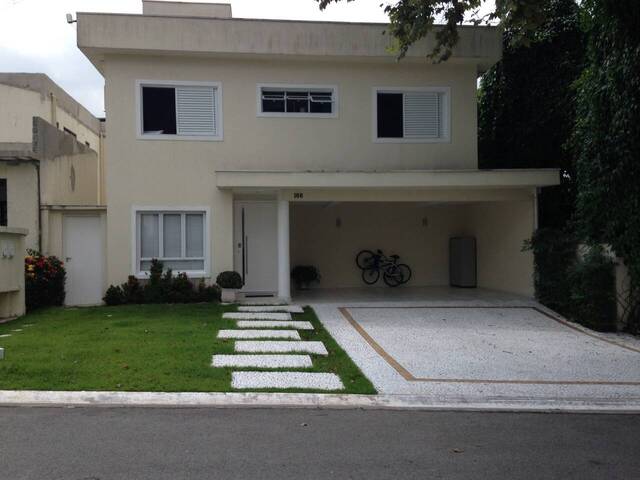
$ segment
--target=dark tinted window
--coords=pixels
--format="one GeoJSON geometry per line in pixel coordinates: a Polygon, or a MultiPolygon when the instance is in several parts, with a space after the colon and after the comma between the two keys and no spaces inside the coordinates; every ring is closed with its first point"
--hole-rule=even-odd
{"type": "Polygon", "coordinates": [[[377,93],[377,128],[378,138],[403,138],[403,95],[400,93],[377,93]]]}
{"type": "Polygon", "coordinates": [[[312,113],[325,113],[329,114],[333,112],[332,103],[332,93],[325,91],[323,92],[310,92],[311,101],[310,104],[310,108],[312,113]]]}
{"type": "Polygon", "coordinates": [[[7,226],[8,222],[7,215],[8,206],[7,201],[7,179],[0,179],[0,226],[7,226]]]}
{"type": "Polygon", "coordinates": [[[150,133],[155,132],[165,134],[176,134],[176,116],[175,89],[167,87],[142,87],[142,94],[143,124],[143,133],[150,133]]]}
{"type": "Polygon", "coordinates": [[[289,113],[307,113],[309,110],[309,97],[308,92],[301,92],[289,91],[285,93],[287,96],[286,111],[289,113]]]}
{"type": "Polygon", "coordinates": [[[263,112],[285,112],[285,107],[284,92],[280,91],[266,90],[262,90],[262,106],[263,112]]]}

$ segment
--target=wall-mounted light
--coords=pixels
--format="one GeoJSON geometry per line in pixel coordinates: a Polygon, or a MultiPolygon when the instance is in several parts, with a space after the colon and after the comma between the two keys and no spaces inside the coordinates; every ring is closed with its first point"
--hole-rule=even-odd
{"type": "Polygon", "coordinates": [[[336,220],[335,225],[336,223],[336,228],[340,228],[342,225],[342,223],[341,218],[337,217],[336,220]]]}
{"type": "Polygon", "coordinates": [[[422,226],[424,227],[428,227],[428,219],[427,217],[423,217],[422,222],[422,226]]]}

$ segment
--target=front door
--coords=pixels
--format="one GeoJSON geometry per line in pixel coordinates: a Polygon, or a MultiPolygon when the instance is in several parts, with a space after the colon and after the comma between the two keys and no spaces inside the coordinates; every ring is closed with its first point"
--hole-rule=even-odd
{"type": "Polygon", "coordinates": [[[103,228],[100,216],[64,216],[63,232],[66,275],[66,292],[65,305],[95,305],[101,303],[103,294],[103,269],[104,261],[103,228]]]}
{"type": "Polygon", "coordinates": [[[242,292],[248,295],[273,295],[277,294],[278,274],[277,243],[277,202],[261,201],[234,203],[234,258],[235,270],[243,275],[244,285],[242,292]]]}

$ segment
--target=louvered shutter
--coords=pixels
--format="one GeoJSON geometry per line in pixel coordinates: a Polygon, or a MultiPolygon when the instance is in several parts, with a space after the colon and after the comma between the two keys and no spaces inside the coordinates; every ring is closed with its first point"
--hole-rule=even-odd
{"type": "Polygon", "coordinates": [[[406,92],[404,95],[404,118],[403,122],[404,130],[404,138],[438,138],[442,135],[441,120],[441,94],[437,92],[406,92]]]}
{"type": "Polygon", "coordinates": [[[200,86],[182,86],[176,88],[176,101],[177,135],[210,136],[216,136],[218,131],[217,124],[216,87],[200,86]]]}

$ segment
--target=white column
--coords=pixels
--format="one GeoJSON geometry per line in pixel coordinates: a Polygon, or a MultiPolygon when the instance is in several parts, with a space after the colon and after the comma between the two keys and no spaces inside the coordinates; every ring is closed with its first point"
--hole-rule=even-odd
{"type": "Polygon", "coordinates": [[[290,267],[289,234],[289,201],[278,199],[277,221],[278,241],[278,295],[279,299],[285,302],[290,302],[291,298],[290,287],[290,267]]]}

